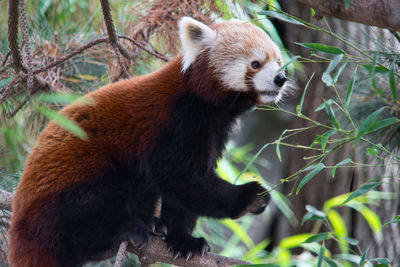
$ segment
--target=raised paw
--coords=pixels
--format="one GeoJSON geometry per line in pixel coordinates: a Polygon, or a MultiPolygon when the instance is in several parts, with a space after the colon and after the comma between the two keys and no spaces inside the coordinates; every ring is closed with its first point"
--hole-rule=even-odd
{"type": "Polygon", "coordinates": [[[167,226],[162,222],[160,218],[156,217],[152,217],[152,218],[148,226],[149,228],[149,232],[154,235],[156,236],[160,236],[164,237],[167,236],[167,226]]]}
{"type": "Polygon", "coordinates": [[[270,197],[266,189],[262,187],[259,183],[255,182],[252,182],[242,185],[242,193],[237,203],[242,203],[242,207],[240,212],[232,218],[238,218],[248,213],[255,214],[259,214],[263,212],[269,203],[270,197]]]}
{"type": "Polygon", "coordinates": [[[185,235],[178,237],[173,237],[167,236],[166,241],[168,246],[168,250],[173,252],[175,259],[182,257],[187,261],[192,258],[196,255],[200,255],[202,256],[206,253],[210,251],[210,247],[209,246],[204,238],[195,238],[189,235],[185,235]]]}
{"type": "Polygon", "coordinates": [[[250,206],[248,210],[249,210],[250,213],[255,214],[259,214],[263,212],[267,206],[269,202],[270,198],[269,193],[268,195],[265,191],[264,193],[260,193],[254,201],[250,206]]]}

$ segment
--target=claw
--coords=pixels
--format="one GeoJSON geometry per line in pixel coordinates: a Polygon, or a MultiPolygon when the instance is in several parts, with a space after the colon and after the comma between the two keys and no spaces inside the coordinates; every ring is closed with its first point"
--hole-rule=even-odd
{"type": "Polygon", "coordinates": [[[210,247],[208,245],[204,245],[206,246],[203,246],[202,251],[201,255],[202,254],[203,257],[205,254],[205,253],[210,252],[210,247]]]}
{"type": "Polygon", "coordinates": [[[188,252],[186,256],[186,262],[193,256],[192,252],[188,252]]]}
{"type": "Polygon", "coordinates": [[[177,252],[174,256],[174,260],[178,259],[177,258],[181,256],[181,252],[177,252]]]}
{"type": "Polygon", "coordinates": [[[163,226],[160,231],[163,235],[163,236],[167,236],[168,230],[167,232],[167,227],[165,226],[163,226]]]}
{"type": "Polygon", "coordinates": [[[167,250],[169,253],[172,252],[172,247],[168,247],[167,250]]]}

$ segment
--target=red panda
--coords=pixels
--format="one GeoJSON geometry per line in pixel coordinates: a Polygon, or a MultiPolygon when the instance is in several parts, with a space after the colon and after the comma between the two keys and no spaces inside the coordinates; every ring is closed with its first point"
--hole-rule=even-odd
{"type": "Polygon", "coordinates": [[[281,66],[281,53],[265,32],[249,23],[237,21],[224,22],[209,26],[185,16],[179,23],[179,32],[184,52],[161,69],[151,74],[120,81],[106,86],[87,95],[91,103],[76,102],[66,107],[60,112],[79,124],[87,134],[87,139],[81,139],[51,121],[44,130],[28,159],[14,198],[9,243],[9,261],[12,267],[38,267],[79,266],[86,262],[104,259],[115,255],[120,243],[127,240],[137,246],[145,245],[151,231],[165,234],[165,242],[177,257],[189,258],[209,251],[209,247],[203,238],[194,238],[191,234],[199,215],[217,218],[237,218],[247,213],[259,214],[264,210],[269,200],[269,196],[261,193],[267,191],[256,182],[239,185],[233,185],[219,178],[215,173],[216,162],[225,146],[231,126],[238,116],[256,105],[278,101],[284,92],[286,78],[283,73],[277,73],[281,66]],[[162,199],[161,215],[159,219],[152,217],[158,198],[162,199]]]}

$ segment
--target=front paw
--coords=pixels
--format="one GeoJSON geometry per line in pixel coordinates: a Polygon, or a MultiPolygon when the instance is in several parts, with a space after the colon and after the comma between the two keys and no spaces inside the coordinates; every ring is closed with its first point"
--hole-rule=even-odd
{"type": "Polygon", "coordinates": [[[270,195],[268,194],[266,189],[262,187],[259,183],[255,182],[251,182],[243,185],[243,192],[239,201],[245,205],[245,206],[241,213],[237,217],[237,218],[242,216],[248,213],[255,214],[259,214],[263,212],[267,206],[270,200],[270,195]]]}
{"type": "Polygon", "coordinates": [[[177,236],[167,236],[165,240],[168,246],[168,250],[173,252],[175,259],[181,257],[185,257],[186,261],[192,258],[197,254],[202,256],[206,253],[210,251],[210,247],[209,246],[204,238],[195,238],[187,234],[183,235],[177,236]]]}

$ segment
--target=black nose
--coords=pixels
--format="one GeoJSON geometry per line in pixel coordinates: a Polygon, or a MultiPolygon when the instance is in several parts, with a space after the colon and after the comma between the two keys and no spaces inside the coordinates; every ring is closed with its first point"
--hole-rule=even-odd
{"type": "Polygon", "coordinates": [[[274,82],[278,87],[282,87],[286,81],[287,79],[283,73],[279,73],[279,74],[275,76],[274,81],[274,82]]]}

